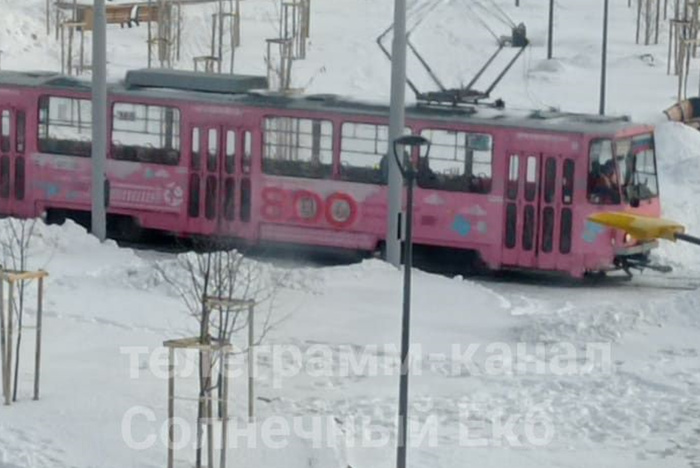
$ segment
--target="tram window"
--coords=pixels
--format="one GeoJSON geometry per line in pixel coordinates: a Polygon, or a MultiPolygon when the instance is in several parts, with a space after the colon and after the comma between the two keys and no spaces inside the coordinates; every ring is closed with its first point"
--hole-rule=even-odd
{"type": "Polygon", "coordinates": [[[244,134],[244,142],[242,164],[242,169],[244,173],[249,173],[251,168],[252,150],[252,145],[251,132],[247,131],[244,134]]]}
{"type": "Polygon", "coordinates": [[[551,253],[553,249],[554,229],[554,207],[548,206],[543,210],[542,237],[542,251],[546,253],[551,253]]]}
{"type": "Polygon", "coordinates": [[[224,186],[224,193],[223,210],[225,219],[230,221],[235,219],[235,182],[233,178],[226,178],[224,186]]]}
{"type": "Polygon", "coordinates": [[[26,123],[26,118],[25,113],[20,111],[16,115],[15,143],[17,153],[24,153],[25,149],[26,139],[25,135],[26,123]]]}
{"type": "Polygon", "coordinates": [[[178,165],[180,158],[180,110],[173,107],[127,103],[116,103],[113,108],[112,154],[115,159],[165,165],[178,165]]]}
{"type": "Polygon", "coordinates": [[[616,204],[620,203],[620,193],[612,147],[612,142],[606,139],[604,140],[596,140],[591,143],[589,157],[588,190],[588,198],[591,203],[598,204],[616,204]]]}
{"type": "Polygon", "coordinates": [[[250,222],[251,206],[251,183],[250,178],[245,178],[241,181],[240,188],[241,195],[240,208],[240,220],[244,222],[250,222]]]}
{"type": "Polygon", "coordinates": [[[471,133],[448,130],[432,129],[426,129],[420,134],[432,142],[427,166],[421,166],[424,170],[419,169],[418,184],[424,188],[432,188],[440,190],[479,193],[489,193],[491,189],[492,177],[492,135],[477,133],[471,133]]]}
{"type": "Polygon", "coordinates": [[[548,157],[545,166],[544,196],[545,203],[551,203],[554,201],[556,186],[555,182],[556,174],[556,159],[552,157],[548,157]]]}
{"type": "Polygon", "coordinates": [[[200,129],[198,128],[192,128],[191,145],[191,168],[195,170],[199,170],[201,166],[201,152],[200,129]]]}
{"type": "Polygon", "coordinates": [[[342,126],[340,161],[340,176],[342,180],[364,183],[379,184],[385,184],[388,167],[386,158],[392,155],[388,155],[388,126],[346,122],[342,126]]]}
{"type": "Polygon", "coordinates": [[[286,117],[267,117],[264,123],[264,140],[263,171],[267,174],[308,178],[330,178],[333,171],[333,125],[331,121],[325,120],[291,118],[286,117]]]}
{"type": "Polygon", "coordinates": [[[200,179],[198,174],[194,173],[190,174],[189,187],[189,194],[188,213],[189,217],[196,218],[199,216],[200,204],[200,179]]]}
{"type": "MultiPolygon", "coordinates": [[[[640,197],[643,199],[648,199],[658,195],[658,188],[656,164],[654,150],[653,146],[642,150],[636,150],[636,160],[634,165],[635,175],[640,185],[640,197]]],[[[637,144],[637,136],[633,140],[633,145],[637,144]]]]}
{"type": "Polygon", "coordinates": [[[90,100],[84,99],[76,99],[52,96],[42,96],[39,101],[38,150],[45,153],[87,157],[91,156],[92,120],[92,108],[90,100]]]}
{"type": "Polygon", "coordinates": [[[215,218],[217,214],[216,204],[217,198],[217,177],[213,175],[209,175],[206,179],[205,188],[205,216],[207,220],[211,220],[215,218]]]}
{"type": "Polygon", "coordinates": [[[626,202],[633,196],[642,200],[652,198],[658,195],[658,185],[654,143],[652,134],[644,134],[620,140],[615,142],[615,150],[623,195],[626,202]]]}
{"type": "Polygon", "coordinates": [[[15,161],[14,193],[16,200],[23,200],[25,195],[25,157],[17,157],[15,161]]]}
{"type": "MultiPolygon", "coordinates": [[[[394,150],[388,147],[388,127],[383,125],[346,122],[342,126],[342,132],[340,156],[340,176],[342,180],[354,182],[376,184],[386,184],[388,173],[388,164],[387,157],[394,157],[388,152],[394,150]]],[[[405,129],[404,134],[410,134],[410,129],[405,129]]]]}
{"type": "Polygon", "coordinates": [[[11,144],[10,143],[10,114],[9,110],[2,110],[1,122],[0,145],[0,151],[5,153],[10,151],[11,144]]]}
{"type": "Polygon", "coordinates": [[[535,226],[535,215],[534,206],[530,204],[525,206],[524,211],[523,229],[522,238],[522,246],[524,250],[528,251],[532,250],[534,242],[535,226]]]}
{"type": "Polygon", "coordinates": [[[512,249],[516,246],[517,213],[518,212],[517,207],[515,203],[508,203],[506,210],[506,219],[505,242],[506,248],[512,249]]]}
{"type": "Polygon", "coordinates": [[[515,154],[510,156],[509,163],[509,168],[507,190],[507,197],[510,199],[516,199],[518,191],[519,167],[519,156],[515,154]]]}
{"type": "Polygon", "coordinates": [[[236,142],[236,132],[232,130],[228,130],[226,133],[225,164],[226,172],[229,174],[233,174],[235,171],[235,164],[236,142]]]}
{"type": "Polygon", "coordinates": [[[218,151],[219,142],[218,133],[217,129],[211,128],[208,130],[207,151],[207,170],[211,172],[216,171],[217,167],[218,151]]]}
{"type": "Polygon", "coordinates": [[[570,205],[573,199],[574,183],[574,178],[575,166],[574,161],[570,159],[565,159],[563,166],[562,193],[562,202],[566,205],[570,205]]]}
{"type": "Polygon", "coordinates": [[[561,213],[560,234],[559,245],[560,253],[567,254],[571,252],[571,246],[572,216],[572,212],[570,208],[564,208],[561,213]]]}
{"type": "Polygon", "coordinates": [[[527,159],[526,173],[525,196],[526,201],[534,201],[537,189],[537,157],[533,156],[529,156],[527,159]]]}
{"type": "Polygon", "coordinates": [[[10,159],[9,155],[2,155],[0,158],[0,197],[6,199],[10,197],[10,188],[11,174],[10,159]]]}

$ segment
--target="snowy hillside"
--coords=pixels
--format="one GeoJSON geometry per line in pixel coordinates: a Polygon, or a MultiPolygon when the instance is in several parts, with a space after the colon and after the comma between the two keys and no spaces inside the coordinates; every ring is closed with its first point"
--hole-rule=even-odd
{"type": "MultiPolygon", "coordinates": [[[[514,281],[452,278],[416,271],[412,328],[415,375],[411,377],[411,418],[418,428],[409,451],[410,467],[697,467],[700,462],[700,315],[700,249],[665,242],[658,254],[677,269],[670,279],[645,274],[631,283],[592,286],[560,281],[546,283],[520,276],[514,281]]],[[[44,323],[44,352],[41,401],[31,401],[33,338],[25,336],[18,403],[0,409],[0,468],[49,467],[165,467],[164,426],[168,404],[162,341],[195,334],[197,324],[162,272],[175,279],[188,277],[175,255],[133,251],[98,241],[70,222],[62,227],[38,225],[28,266],[48,269],[44,323]]],[[[262,306],[275,322],[258,354],[257,427],[247,426],[245,374],[233,379],[231,415],[236,436],[229,467],[395,467],[393,429],[396,418],[401,273],[374,259],[353,266],[315,267],[253,262],[265,281],[284,276],[273,303],[262,306]],[[261,437],[274,423],[290,430],[270,440],[261,437]]],[[[556,1],[555,60],[546,60],[546,2],[497,0],[497,4],[515,24],[525,22],[532,45],[494,93],[513,108],[551,107],[597,113],[602,4],[588,0],[556,1]]],[[[388,100],[389,63],[373,41],[392,21],[392,0],[312,0],[311,39],[307,60],[295,64],[294,85],[311,93],[334,93],[380,101],[388,100]]],[[[676,78],[666,75],[667,27],[664,23],[659,46],[634,45],[636,11],[622,1],[611,2],[608,112],[632,115],[638,121],[663,122],[662,110],[674,102],[676,78]]],[[[413,33],[413,41],[448,86],[466,82],[494,50],[494,39],[475,13],[498,35],[510,34],[510,27],[471,1],[442,1],[413,33]]],[[[677,124],[661,123],[657,132],[662,198],[666,215],[700,235],[700,134],[677,124]]],[[[3,69],[59,69],[60,46],[45,32],[43,0],[0,0],[0,45],[3,69]]],[[[242,46],[236,57],[236,72],[264,74],[264,38],[276,37],[277,5],[271,0],[242,1],[242,46]]],[[[146,28],[116,28],[109,29],[109,76],[119,80],[126,69],[146,66],[146,28]]],[[[192,69],[192,57],[207,54],[212,6],[186,6],[181,67],[192,69]]],[[[180,432],[186,446],[177,452],[178,466],[191,466],[193,435],[180,432]]],[[[196,379],[191,370],[177,384],[178,395],[193,395],[196,379]]],[[[178,400],[177,410],[182,417],[193,418],[194,402],[178,400]]],[[[413,62],[409,71],[425,90],[433,86],[413,62]]],[[[34,287],[30,287],[27,311],[31,325],[36,313],[34,287]]],[[[688,89],[698,89],[696,61],[688,89]]],[[[9,221],[2,221],[0,233],[8,233],[9,221]]],[[[481,1],[492,13],[494,2],[481,1]]],[[[255,323],[262,330],[265,314],[255,323]]],[[[236,344],[245,343],[243,330],[236,344]]]]}

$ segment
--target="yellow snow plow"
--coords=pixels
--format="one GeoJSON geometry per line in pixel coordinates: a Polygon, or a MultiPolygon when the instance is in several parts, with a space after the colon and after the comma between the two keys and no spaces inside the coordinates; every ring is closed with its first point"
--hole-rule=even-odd
{"type": "Polygon", "coordinates": [[[649,241],[659,239],[664,239],[672,241],[680,240],[695,244],[700,246],[700,238],[689,235],[685,233],[685,227],[676,222],[662,218],[645,216],[623,212],[600,212],[589,215],[588,219],[599,224],[609,227],[619,229],[626,232],[639,241],[649,241]]]}

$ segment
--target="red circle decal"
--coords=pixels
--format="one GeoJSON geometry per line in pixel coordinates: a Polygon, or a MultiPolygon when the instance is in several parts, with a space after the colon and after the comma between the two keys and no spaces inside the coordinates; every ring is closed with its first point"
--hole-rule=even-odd
{"type": "Polygon", "coordinates": [[[327,198],[325,211],[327,221],[332,225],[339,228],[347,227],[353,224],[357,215],[357,207],[355,202],[349,195],[342,193],[335,193],[327,198]]]}
{"type": "Polygon", "coordinates": [[[294,193],[292,200],[294,220],[309,223],[314,223],[318,221],[322,213],[323,200],[315,193],[305,190],[299,190],[294,193]]]}

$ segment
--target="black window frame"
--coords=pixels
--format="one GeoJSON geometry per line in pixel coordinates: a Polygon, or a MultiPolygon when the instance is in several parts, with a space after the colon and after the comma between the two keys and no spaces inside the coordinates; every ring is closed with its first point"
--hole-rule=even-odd
{"type": "MultiPolygon", "coordinates": [[[[111,158],[115,160],[167,166],[179,166],[182,157],[183,129],[182,110],[178,106],[167,104],[160,104],[136,102],[124,100],[113,101],[111,108],[112,122],[110,132],[110,138],[111,158]],[[175,126],[166,137],[172,147],[168,148],[167,143],[161,148],[145,146],[137,144],[119,145],[115,143],[115,132],[146,134],[150,136],[157,134],[145,132],[128,131],[123,129],[115,130],[116,114],[118,105],[127,105],[145,108],[147,125],[150,108],[160,108],[173,111],[171,124],[175,126]]],[[[168,125],[161,122],[161,125],[168,125]]]]}
{"type": "MultiPolygon", "coordinates": [[[[620,177],[615,156],[616,150],[614,144],[614,138],[610,136],[606,137],[600,137],[591,139],[588,146],[586,172],[587,177],[586,190],[586,200],[591,204],[601,206],[606,206],[619,205],[622,200],[620,177]],[[616,191],[613,198],[606,202],[602,200],[597,200],[595,195],[592,190],[593,164],[592,156],[593,146],[597,143],[601,143],[606,141],[610,143],[611,157],[616,175],[617,181],[616,191]]],[[[562,168],[564,165],[562,162],[562,168]]]]}
{"type": "MultiPolygon", "coordinates": [[[[334,179],[336,124],[331,118],[317,116],[295,116],[275,114],[264,115],[261,121],[262,144],[261,161],[262,173],[266,175],[312,179],[334,179]],[[311,160],[289,160],[271,156],[271,148],[284,148],[284,151],[310,151],[311,160]],[[289,131],[273,130],[267,127],[275,119],[292,125],[296,124],[301,125],[307,121],[311,123],[311,133],[303,133],[299,131],[289,131]],[[271,134],[285,134],[296,135],[296,145],[290,145],[272,144],[268,139],[271,134]],[[301,135],[311,136],[311,146],[306,146],[299,143],[301,135]],[[324,138],[330,138],[330,147],[324,147],[322,143],[324,138]],[[324,134],[324,124],[329,124],[330,131],[329,135],[324,134]],[[319,124],[318,142],[316,142],[315,125],[319,124]],[[324,161],[330,156],[330,162],[324,161]]],[[[250,160],[247,156],[244,166],[250,170],[250,160]]],[[[243,150],[246,154],[246,142],[244,133],[243,150]]]]}
{"type": "Polygon", "coordinates": [[[430,168],[430,160],[447,161],[445,158],[434,158],[436,146],[431,143],[431,151],[428,157],[428,164],[420,164],[417,179],[417,185],[422,188],[448,192],[454,192],[487,195],[493,191],[495,150],[495,139],[493,133],[474,129],[455,129],[429,125],[420,128],[420,135],[425,137],[424,132],[442,132],[455,134],[455,154],[458,149],[465,151],[464,160],[455,159],[455,161],[464,163],[464,172],[456,175],[436,173],[430,168]],[[464,146],[459,146],[459,137],[464,137],[466,141],[471,137],[488,137],[489,145],[489,162],[474,161],[474,155],[477,147],[469,146],[465,140],[464,146]],[[489,173],[484,177],[479,176],[480,172],[474,172],[475,165],[489,167],[489,173]],[[471,169],[471,174],[466,173],[467,165],[471,169]],[[467,157],[467,150],[471,151],[467,157]]]}
{"type": "MultiPolygon", "coordinates": [[[[90,99],[78,97],[66,96],[58,94],[42,94],[37,101],[38,110],[37,119],[37,148],[39,152],[49,154],[86,158],[90,158],[92,154],[92,143],[91,139],[92,131],[92,104],[90,99]],[[51,121],[49,117],[50,106],[52,98],[81,102],[90,105],[90,111],[87,119],[89,122],[88,126],[90,139],[86,140],[62,139],[49,137],[51,129],[51,121]],[[45,129],[45,137],[43,135],[45,129]]],[[[79,124],[76,128],[81,129],[85,124],[79,124]]]]}

